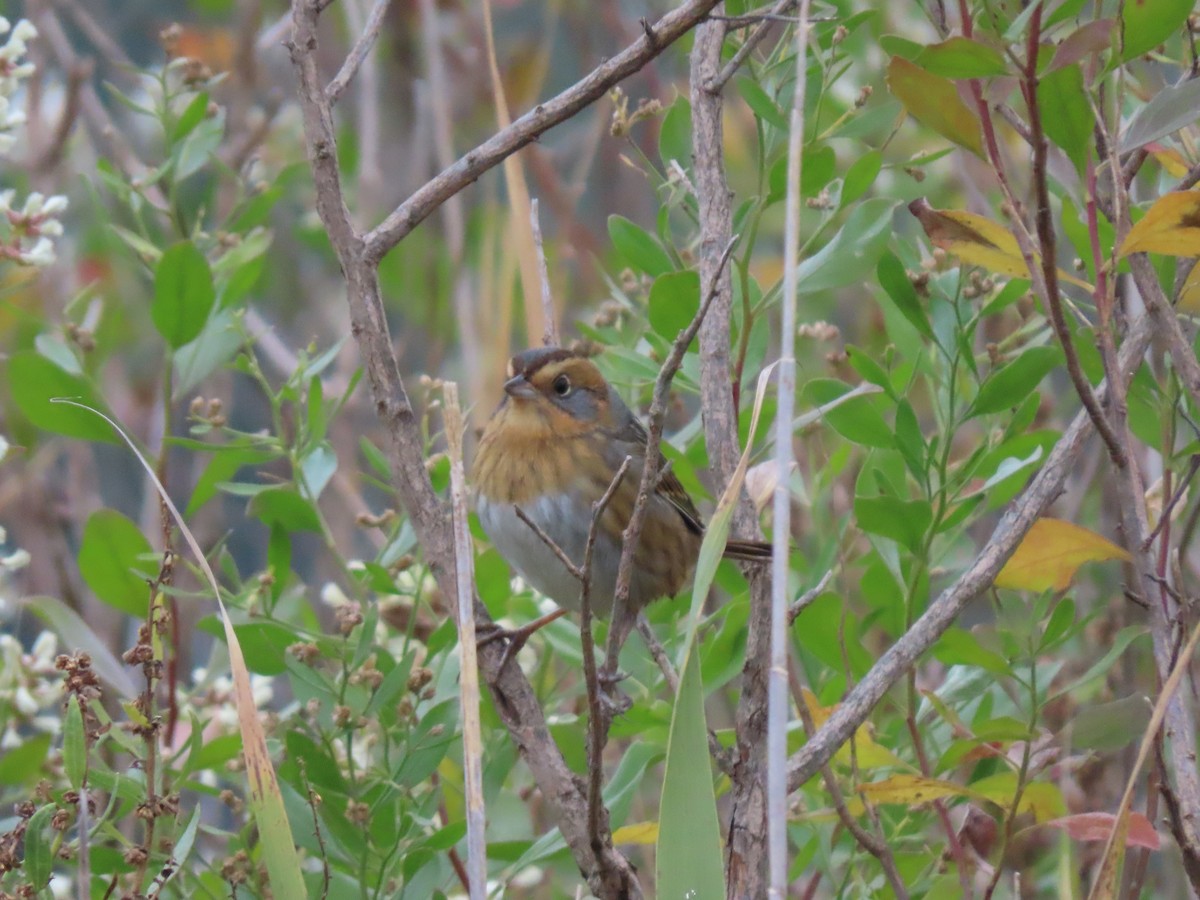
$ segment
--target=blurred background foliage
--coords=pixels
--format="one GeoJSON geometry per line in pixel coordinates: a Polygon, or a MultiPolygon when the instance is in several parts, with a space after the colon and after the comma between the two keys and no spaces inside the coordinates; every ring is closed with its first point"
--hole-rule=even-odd
{"type": "MultiPolygon", "coordinates": [[[[0,325],[5,374],[0,423],[11,445],[0,469],[0,519],[7,531],[0,703],[0,890],[15,896],[23,884],[79,896],[265,896],[261,842],[247,813],[224,638],[208,592],[184,558],[164,564],[165,547],[181,548],[136,460],[97,417],[47,401],[72,396],[116,418],[149,457],[220,574],[253,679],[310,896],[423,898],[464,893],[457,871],[464,830],[454,625],[389,490],[384,434],[361,383],[339,269],[316,214],[279,3],[40,0],[4,10],[35,25],[23,136],[2,171],[5,188],[69,198],[54,262],[36,269],[4,265],[0,325]],[[66,748],[82,741],[95,807],[83,842],[72,798],[81,770],[66,748]],[[63,706],[62,674],[92,669],[100,681],[70,687],[78,706],[63,706]]],[[[797,592],[835,574],[791,632],[814,716],[826,713],[966,564],[1078,409],[1048,322],[1023,281],[933,251],[908,202],[999,216],[986,163],[911,117],[887,85],[888,59],[940,40],[935,20],[917,5],[840,2],[815,6],[802,179],[804,254],[798,360],[802,412],[837,401],[855,384],[875,385],[797,430],[792,571],[797,592]]],[[[1113,563],[1063,593],[1001,591],[981,599],[877,712],[855,759],[837,759],[854,811],[882,834],[914,896],[960,897],[964,881],[1010,896],[1067,896],[1089,880],[1097,846],[1038,825],[1074,813],[1113,809],[1146,720],[1154,681],[1142,613],[1126,601],[1113,563]],[[962,785],[934,808],[910,790],[864,807],[855,787],[899,771],[962,785]]],[[[517,155],[527,193],[537,199],[563,342],[584,341],[635,408],[645,410],[659,362],[699,302],[686,37],[615,91],[517,155]]],[[[398,358],[423,421],[434,488],[448,487],[440,413],[441,379],[462,382],[475,428],[496,404],[507,356],[540,340],[539,303],[520,273],[531,245],[507,175],[498,166],[428,219],[386,257],[380,272],[398,358]]],[[[342,174],[355,220],[368,227],[498,126],[479,5],[395,0],[373,56],[337,108],[342,174]]],[[[747,433],[757,375],[777,356],[787,115],[795,85],[789,25],[783,20],[725,89],[725,162],[734,199],[733,360],[743,435],[759,463],[770,449],[771,394],[758,435],[747,433]]],[[[638,18],[666,11],[620,1],[496,2],[491,11],[503,93],[514,116],[577,80],[639,34],[638,18]]],[[[485,710],[485,778],[496,896],[573,896],[580,877],[494,709],[485,710]]],[[[616,826],[655,822],[672,698],[636,637],[622,659],[634,707],[614,725],[606,793],[616,826]]],[[[795,888],[809,896],[890,896],[879,865],[838,823],[818,779],[796,796],[793,838],[795,888]]],[[[563,619],[544,629],[520,657],[571,767],[585,769],[579,629],[563,619]]],[[[724,565],[700,652],[711,727],[726,741],[736,706],[749,599],[740,571],[724,565]]],[[[1172,375],[1144,368],[1129,393],[1131,427],[1166,469],[1183,466],[1194,447],[1172,375]]],[[[666,452],[684,485],[711,510],[694,347],[677,378],[666,452]]],[[[510,624],[533,620],[544,607],[478,534],[477,589],[493,616],[510,624]]],[[[1129,61],[1126,120],[1189,63],[1185,10],[1150,58],[1129,61]]],[[[1099,448],[1092,448],[1055,513],[1104,534],[1113,529],[1099,448]]],[[[1051,161],[1066,263],[1091,258],[1069,143],[1051,161]]],[[[322,19],[321,67],[332,77],[369,10],[364,0],[340,0],[322,19]]],[[[1145,200],[1168,188],[1195,151],[1191,126],[1171,132],[1137,178],[1145,200]]],[[[1165,846],[1142,875],[1149,896],[1183,896],[1176,850],[1165,846]]],[[[1020,10],[978,3],[990,44],[1001,47],[1020,10]]],[[[671,650],[686,596],[647,611],[671,650]]],[[[1071,4],[1053,40],[1116,4],[1071,4]]],[[[653,872],[652,841],[629,830],[627,849],[643,872],[653,872]]],[[[748,481],[761,508],[774,485],[762,467],[748,481]]],[[[1080,352],[1098,382],[1098,353],[1080,325],[1080,352]]],[[[1019,133],[1003,131],[1006,152],[1021,158],[1019,133]]],[[[732,22],[727,59],[748,31],[732,22]]]]}

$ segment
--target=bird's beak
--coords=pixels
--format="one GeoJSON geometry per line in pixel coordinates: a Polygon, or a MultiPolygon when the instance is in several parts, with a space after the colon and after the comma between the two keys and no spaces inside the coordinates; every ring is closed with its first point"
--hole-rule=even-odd
{"type": "Polygon", "coordinates": [[[532,385],[527,380],[524,375],[518,375],[505,382],[504,389],[507,395],[516,399],[528,400],[532,399],[536,396],[536,392],[532,385]]]}

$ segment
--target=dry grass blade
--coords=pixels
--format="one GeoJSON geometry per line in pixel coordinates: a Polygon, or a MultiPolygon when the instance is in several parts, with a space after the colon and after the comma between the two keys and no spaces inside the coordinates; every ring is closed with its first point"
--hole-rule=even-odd
{"type": "Polygon", "coordinates": [[[463,733],[464,784],[467,809],[467,825],[469,892],[470,900],[483,900],[486,890],[487,873],[485,832],[486,822],[482,781],[482,740],[480,714],[480,693],[473,608],[474,593],[473,549],[468,523],[468,490],[464,471],[462,438],[465,428],[456,382],[447,382],[443,389],[446,437],[451,466],[451,489],[456,568],[457,598],[455,609],[461,656],[460,689],[460,711],[463,733]]]}
{"type": "MultiPolygon", "coordinates": [[[[517,246],[517,254],[520,267],[526,326],[526,344],[533,347],[546,331],[545,316],[540,303],[534,299],[540,296],[540,277],[530,216],[530,197],[519,152],[503,160],[503,168],[509,201],[512,227],[517,246]]],[[[487,54],[498,127],[503,130],[510,128],[512,123],[496,56],[491,4],[490,0],[484,0],[483,7],[487,54]]]]}
{"type": "Polygon", "coordinates": [[[50,402],[67,404],[90,412],[105,420],[130,448],[151,479],[160,497],[171,513],[196,561],[207,579],[217,601],[228,646],[250,796],[250,805],[258,828],[273,894],[282,897],[302,897],[307,895],[301,875],[300,864],[276,775],[267,749],[265,735],[253,698],[248,672],[240,644],[222,600],[217,579],[196,539],[151,466],[120,425],[103,413],[70,399],[56,398],[50,402]]]}

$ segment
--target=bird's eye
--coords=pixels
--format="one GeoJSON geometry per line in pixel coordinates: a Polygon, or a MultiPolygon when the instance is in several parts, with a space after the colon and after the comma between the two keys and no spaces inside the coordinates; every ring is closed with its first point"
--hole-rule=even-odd
{"type": "Polygon", "coordinates": [[[572,388],[570,380],[565,374],[561,374],[554,379],[552,384],[552,388],[557,395],[561,397],[565,397],[570,394],[572,388]]]}

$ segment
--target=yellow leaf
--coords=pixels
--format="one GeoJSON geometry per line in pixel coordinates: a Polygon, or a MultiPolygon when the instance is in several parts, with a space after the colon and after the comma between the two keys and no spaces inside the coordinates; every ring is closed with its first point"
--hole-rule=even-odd
{"type": "Polygon", "coordinates": [[[900,57],[893,57],[888,67],[886,78],[889,89],[911,115],[944,137],[982,157],[983,149],[979,122],[976,116],[962,101],[953,82],[948,79],[933,74],[900,57]]]}
{"type": "Polygon", "coordinates": [[[980,266],[990,271],[1014,277],[1029,278],[1029,272],[1016,240],[1009,230],[1000,224],[975,214],[957,210],[939,210],[934,208],[922,197],[909,203],[909,209],[918,220],[934,245],[971,264],[980,266]]]}
{"type": "Polygon", "coordinates": [[[947,796],[969,796],[970,791],[954,783],[917,775],[901,774],[876,782],[859,785],[859,791],[867,802],[881,804],[900,804],[910,806],[922,805],[947,796]]]}
{"type": "Polygon", "coordinates": [[[641,845],[654,845],[658,840],[659,827],[657,822],[643,822],[623,826],[615,830],[612,835],[613,844],[618,845],[636,844],[641,845]]]}
{"type": "MultiPolygon", "coordinates": [[[[1025,785],[1018,804],[1018,813],[1031,813],[1039,824],[1066,814],[1065,802],[1058,786],[1050,782],[1033,782],[1025,785]]],[[[1017,773],[1006,771],[985,778],[969,786],[970,793],[977,798],[986,800],[1006,810],[1011,809],[1017,786],[1017,773]]]]}
{"type": "MultiPolygon", "coordinates": [[[[1030,274],[1015,236],[1005,226],[979,215],[959,210],[941,210],[933,208],[923,197],[909,203],[909,210],[917,218],[933,244],[970,265],[976,265],[994,273],[1028,279],[1030,274]]],[[[1092,286],[1059,268],[1058,273],[1060,279],[1090,291],[1092,286]]]]}
{"type": "Polygon", "coordinates": [[[1157,143],[1149,143],[1145,147],[1169,175],[1176,178],[1181,178],[1186,175],[1190,168],[1180,152],[1157,143]]]}
{"type": "Polygon", "coordinates": [[[1176,307],[1177,311],[1193,315],[1200,315],[1200,263],[1196,263],[1191,269],[1181,289],[1176,307]]]}
{"type": "MultiPolygon", "coordinates": [[[[834,755],[834,762],[847,767],[853,764],[865,769],[893,766],[905,766],[904,762],[884,746],[874,741],[869,724],[865,723],[859,726],[851,740],[842,745],[834,755]]],[[[822,707],[816,698],[809,689],[805,688],[801,691],[816,728],[820,727],[837,708],[837,705],[828,708],[822,707]]]]}
{"type": "Polygon", "coordinates": [[[1093,532],[1068,522],[1049,518],[1038,519],[994,580],[997,587],[1038,591],[1053,589],[1057,591],[1065,590],[1070,584],[1077,570],[1083,563],[1116,559],[1126,561],[1131,558],[1127,551],[1093,532]]]}
{"type": "Polygon", "coordinates": [[[1120,248],[1119,255],[1123,257],[1136,252],[1144,252],[1187,257],[1200,255],[1200,191],[1194,190],[1168,193],[1155,202],[1146,213],[1132,228],[1120,248]]]}

